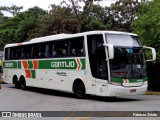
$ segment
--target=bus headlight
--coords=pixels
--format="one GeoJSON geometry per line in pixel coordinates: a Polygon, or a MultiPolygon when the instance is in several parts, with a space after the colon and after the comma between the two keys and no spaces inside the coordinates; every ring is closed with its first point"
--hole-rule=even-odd
{"type": "Polygon", "coordinates": [[[148,81],[144,81],[143,84],[144,85],[148,84],[148,81]]]}
{"type": "Polygon", "coordinates": [[[122,86],[123,85],[119,82],[115,82],[111,81],[111,84],[114,85],[118,86],[122,86]]]}

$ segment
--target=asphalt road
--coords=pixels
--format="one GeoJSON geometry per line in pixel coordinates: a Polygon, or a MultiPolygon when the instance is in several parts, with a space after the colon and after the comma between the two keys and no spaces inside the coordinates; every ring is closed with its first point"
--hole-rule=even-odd
{"type": "MultiPolygon", "coordinates": [[[[15,89],[13,85],[9,84],[1,84],[2,88],[1,90],[0,88],[0,111],[63,111],[115,111],[160,111],[160,96],[158,95],[145,95],[127,96],[112,98],[108,98],[93,96],[88,96],[84,99],[79,99],[75,98],[73,94],[50,90],[45,89],[33,88],[28,88],[27,90],[15,89]]],[[[76,113],[72,112],[67,116],[59,117],[60,116],[55,117],[37,118],[31,118],[37,120],[45,119],[54,120],[54,119],[59,120],[107,120],[105,119],[113,120],[122,118],[127,120],[142,119],[146,120],[148,119],[152,119],[158,120],[160,117],[129,117],[102,117],[92,117],[95,115],[86,113],[86,115],[80,118],[78,117],[71,117],[76,113]]],[[[21,120],[22,118],[12,118],[16,120],[19,119],[21,120]]],[[[0,118],[0,120],[4,120],[7,118],[0,118]]]]}

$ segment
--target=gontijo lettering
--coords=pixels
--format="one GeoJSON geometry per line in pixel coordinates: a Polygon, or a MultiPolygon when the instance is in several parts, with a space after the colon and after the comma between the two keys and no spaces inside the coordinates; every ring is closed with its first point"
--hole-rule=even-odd
{"type": "Polygon", "coordinates": [[[66,68],[71,67],[75,67],[75,62],[73,61],[66,62],[64,61],[62,62],[51,62],[51,67],[59,67],[57,68],[62,67],[68,67],[66,68]]]}

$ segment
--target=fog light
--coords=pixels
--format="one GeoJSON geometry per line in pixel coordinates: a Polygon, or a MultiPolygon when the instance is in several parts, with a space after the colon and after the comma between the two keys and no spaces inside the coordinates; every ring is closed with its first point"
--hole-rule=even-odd
{"type": "Polygon", "coordinates": [[[111,81],[111,84],[118,86],[122,86],[123,85],[119,82],[115,82],[111,81]]]}
{"type": "Polygon", "coordinates": [[[114,93],[113,96],[118,96],[118,94],[114,93]]]}

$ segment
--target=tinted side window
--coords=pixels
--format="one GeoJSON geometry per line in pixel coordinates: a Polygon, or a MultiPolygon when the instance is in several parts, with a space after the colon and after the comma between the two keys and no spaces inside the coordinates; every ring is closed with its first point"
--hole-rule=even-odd
{"type": "Polygon", "coordinates": [[[52,57],[61,57],[68,56],[68,41],[66,40],[61,40],[63,41],[58,41],[54,42],[53,46],[52,57]]]}
{"type": "Polygon", "coordinates": [[[79,37],[64,39],[55,41],[51,41],[43,43],[39,43],[30,45],[17,46],[17,47],[6,48],[5,57],[6,60],[23,59],[31,59],[48,58],[66,57],[78,57],[85,56],[84,38],[84,35],[83,37],[79,37]]]}
{"type": "Polygon", "coordinates": [[[39,44],[34,44],[32,45],[31,54],[31,58],[34,59],[41,58],[45,58],[45,52],[46,48],[45,50],[46,45],[41,43],[39,44]]]}
{"type": "Polygon", "coordinates": [[[10,48],[6,48],[5,51],[5,60],[9,60],[10,58],[10,48]]]}
{"type": "Polygon", "coordinates": [[[15,50],[13,46],[12,48],[9,49],[11,49],[10,58],[10,59],[14,59],[14,56],[15,50]]]}
{"type": "Polygon", "coordinates": [[[69,50],[70,56],[85,56],[85,52],[84,41],[84,37],[80,37],[76,38],[70,39],[69,44],[69,49],[70,51],[69,50]]]}
{"type": "Polygon", "coordinates": [[[7,57],[10,59],[14,59],[12,60],[16,59],[20,59],[21,57],[21,47],[14,47],[10,48],[10,53],[7,53],[11,55],[7,57]]]}
{"type": "MultiPolygon", "coordinates": [[[[73,57],[72,56],[76,57],[77,55],[77,57],[80,56],[84,56],[85,54],[84,41],[84,37],[75,37],[77,38],[66,39],[52,42],[51,46],[50,44],[49,47],[49,52],[51,49],[50,47],[52,47],[52,53],[52,57],[71,57],[69,56],[73,57]]],[[[50,52],[49,53],[50,55],[50,52]]]]}

